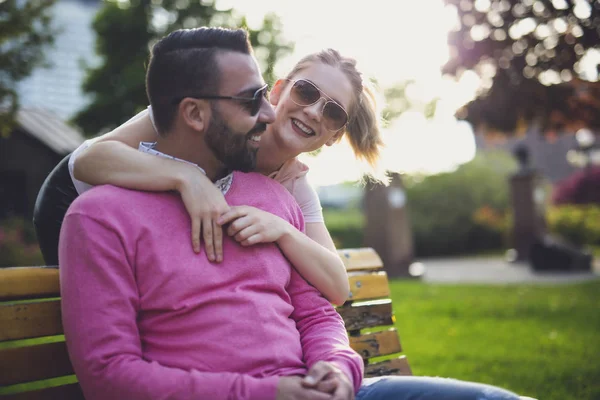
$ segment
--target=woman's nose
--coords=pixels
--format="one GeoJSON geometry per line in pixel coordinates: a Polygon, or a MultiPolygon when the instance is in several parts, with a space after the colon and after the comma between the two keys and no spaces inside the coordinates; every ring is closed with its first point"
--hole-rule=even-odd
{"type": "Polygon", "coordinates": [[[304,107],[304,112],[312,119],[318,122],[322,121],[321,120],[323,107],[323,103],[324,99],[320,99],[320,100],[311,105],[307,106],[304,107]]]}

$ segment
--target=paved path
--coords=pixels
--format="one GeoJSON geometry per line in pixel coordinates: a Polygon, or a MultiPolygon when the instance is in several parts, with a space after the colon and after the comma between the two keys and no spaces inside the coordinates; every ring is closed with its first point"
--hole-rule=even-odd
{"type": "Polygon", "coordinates": [[[426,267],[423,277],[423,282],[440,283],[472,283],[495,284],[516,284],[520,283],[537,284],[565,284],[600,279],[600,261],[596,261],[592,272],[577,272],[573,273],[563,272],[546,272],[542,273],[534,272],[525,264],[512,264],[499,257],[477,257],[473,258],[439,258],[418,260],[426,267]]]}

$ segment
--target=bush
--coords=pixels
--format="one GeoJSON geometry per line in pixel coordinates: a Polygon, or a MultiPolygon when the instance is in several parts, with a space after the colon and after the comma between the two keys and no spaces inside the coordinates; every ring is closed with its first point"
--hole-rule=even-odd
{"type": "Polygon", "coordinates": [[[435,256],[470,253],[504,248],[508,225],[509,191],[508,177],[516,168],[516,164],[509,154],[501,152],[487,152],[478,155],[470,162],[463,165],[453,172],[424,177],[409,176],[404,178],[407,194],[409,211],[417,256],[435,256]]]}
{"type": "Polygon", "coordinates": [[[45,265],[35,236],[35,232],[32,223],[21,218],[15,217],[0,221],[0,267],[45,265]]]}
{"type": "Polygon", "coordinates": [[[364,234],[363,230],[365,225],[364,216],[360,209],[355,208],[343,210],[337,209],[325,208],[323,211],[326,225],[335,244],[338,249],[345,248],[354,248],[363,246],[364,234]]]}
{"type": "Polygon", "coordinates": [[[600,204],[600,167],[595,166],[591,166],[585,169],[577,171],[562,181],[556,184],[553,193],[552,200],[554,205],[575,204],[600,204]]]}
{"type": "Polygon", "coordinates": [[[549,231],[557,235],[578,246],[600,246],[600,205],[563,205],[549,208],[546,216],[549,231]]]}

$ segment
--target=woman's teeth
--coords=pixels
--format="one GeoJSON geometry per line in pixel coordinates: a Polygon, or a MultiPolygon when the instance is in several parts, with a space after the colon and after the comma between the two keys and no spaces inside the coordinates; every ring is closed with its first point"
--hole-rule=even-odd
{"type": "Polygon", "coordinates": [[[250,136],[250,140],[254,142],[260,142],[261,138],[261,135],[252,135],[254,136],[250,136]]]}
{"type": "Polygon", "coordinates": [[[295,126],[299,128],[300,130],[306,134],[311,136],[315,134],[313,130],[312,129],[301,122],[295,119],[293,119],[292,122],[295,126]]]}

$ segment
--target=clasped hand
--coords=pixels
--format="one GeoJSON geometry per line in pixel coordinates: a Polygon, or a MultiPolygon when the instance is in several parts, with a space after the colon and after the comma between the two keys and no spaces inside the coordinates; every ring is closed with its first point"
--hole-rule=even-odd
{"type": "Polygon", "coordinates": [[[319,361],[311,367],[304,378],[295,376],[285,377],[280,378],[277,390],[277,400],[354,400],[354,390],[350,381],[339,368],[328,362],[323,361],[319,361]]]}

